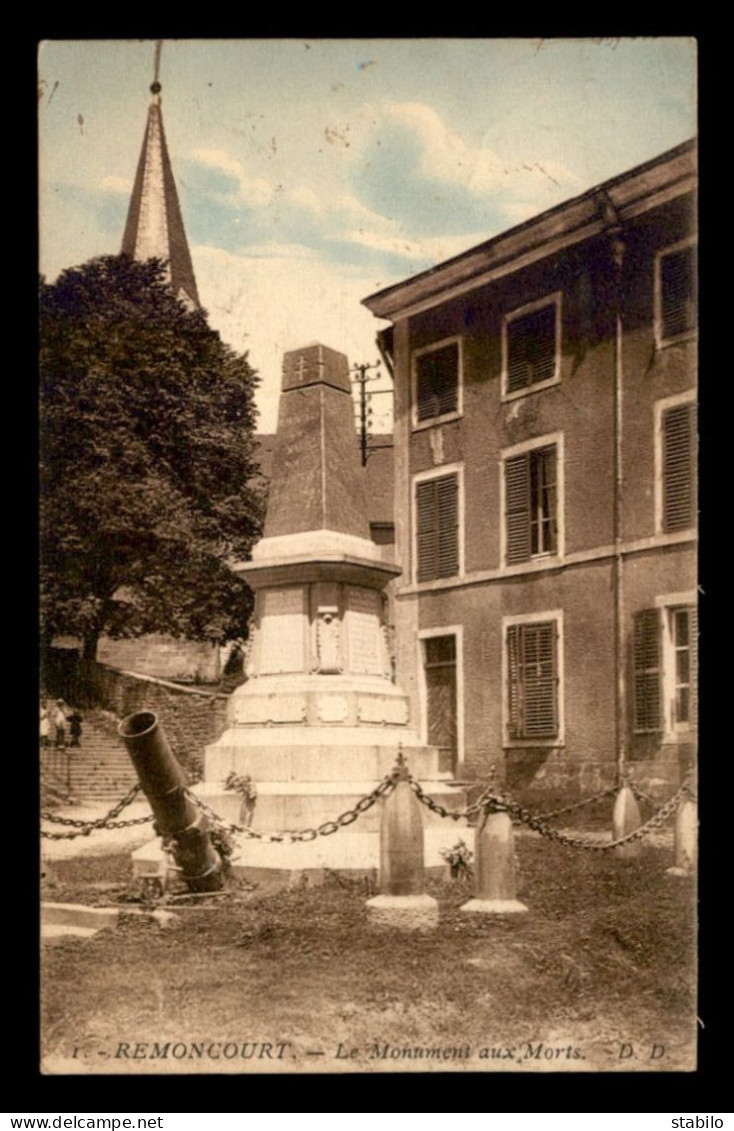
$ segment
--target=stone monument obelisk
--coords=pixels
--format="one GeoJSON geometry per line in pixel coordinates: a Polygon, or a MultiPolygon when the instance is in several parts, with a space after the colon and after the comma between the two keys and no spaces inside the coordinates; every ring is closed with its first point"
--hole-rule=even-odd
{"type": "MultiPolygon", "coordinates": [[[[318,343],[285,354],[278,425],[264,535],[248,560],[233,567],[255,591],[255,607],[246,660],[247,680],[230,698],[227,730],[206,752],[204,781],[195,790],[225,820],[237,822],[240,798],[222,787],[230,772],[251,777],[257,792],[251,828],[269,832],[316,827],[348,810],[393,768],[400,745],[411,771],[426,791],[450,808],[461,807],[465,796],[445,784],[450,775],[438,772],[438,750],[422,744],[411,726],[408,698],[393,681],[387,639],[385,586],[402,571],[382,558],[380,548],[369,538],[364,472],[358,456],[347,357],[318,343]]],[[[232,865],[252,878],[259,872],[320,876],[325,868],[366,872],[378,867],[380,806],[376,806],[336,835],[293,844],[242,839],[232,865]]],[[[426,810],[426,866],[444,866],[438,850],[456,842],[457,827],[426,810]]]]}

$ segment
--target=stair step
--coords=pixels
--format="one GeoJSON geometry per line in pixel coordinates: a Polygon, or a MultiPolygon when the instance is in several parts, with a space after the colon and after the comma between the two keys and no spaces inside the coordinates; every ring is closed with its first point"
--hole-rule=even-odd
{"type": "Polygon", "coordinates": [[[57,750],[51,747],[42,753],[42,765],[47,772],[54,772],[66,782],[68,776],[70,793],[79,800],[114,804],[137,783],[138,779],[122,740],[113,731],[114,724],[101,725],[92,717],[88,716],[84,719],[80,746],[57,750]],[[65,763],[68,758],[68,770],[65,763]]]}

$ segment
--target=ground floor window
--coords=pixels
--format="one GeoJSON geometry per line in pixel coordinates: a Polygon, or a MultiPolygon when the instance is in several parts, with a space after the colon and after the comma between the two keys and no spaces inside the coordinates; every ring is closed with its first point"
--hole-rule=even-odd
{"type": "Polygon", "coordinates": [[[422,639],[424,674],[426,698],[426,726],[428,743],[439,748],[439,768],[443,771],[455,771],[458,763],[457,676],[457,636],[453,634],[430,636],[422,639]]]}
{"type": "Polygon", "coordinates": [[[634,652],[634,728],[637,733],[662,733],[672,736],[691,731],[696,726],[697,706],[697,650],[698,632],[696,604],[670,599],[670,603],[660,603],[655,607],[639,611],[634,618],[633,648],[634,652]]]}
{"type": "Polygon", "coordinates": [[[556,619],[511,623],[506,626],[507,718],[509,739],[557,738],[559,734],[560,707],[559,700],[558,625],[556,619]]]}

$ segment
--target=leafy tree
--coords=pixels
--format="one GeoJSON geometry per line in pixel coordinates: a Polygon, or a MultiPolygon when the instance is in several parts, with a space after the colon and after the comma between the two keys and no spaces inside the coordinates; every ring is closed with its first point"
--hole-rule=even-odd
{"type": "Polygon", "coordinates": [[[85,658],[94,659],[100,635],[135,636],[152,632],[223,642],[243,635],[252,606],[251,590],[230,570],[231,561],[245,558],[260,531],[262,500],[250,483],[258,471],[253,455],[255,371],[209,328],[204,314],[179,302],[168,286],[162,261],[137,262],[126,256],[106,256],[63,272],[55,283],[40,287],[41,607],[45,640],[60,632],[83,637],[85,658]]]}

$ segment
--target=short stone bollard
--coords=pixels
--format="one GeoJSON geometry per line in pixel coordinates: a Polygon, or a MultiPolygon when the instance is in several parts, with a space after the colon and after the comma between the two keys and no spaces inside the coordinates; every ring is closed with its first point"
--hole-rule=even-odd
{"type": "Polygon", "coordinates": [[[430,930],[438,925],[438,904],[425,890],[423,821],[419,803],[410,785],[408,767],[399,755],[397,786],[384,802],[380,828],[380,853],[379,894],[366,902],[368,922],[371,926],[395,928],[403,930],[430,930]]]}
{"type": "Polygon", "coordinates": [[[515,852],[512,822],[508,812],[501,810],[485,810],[479,820],[475,835],[476,896],[460,907],[462,911],[490,914],[502,914],[524,912],[529,909],[516,898],[515,852]]]}
{"type": "Polygon", "coordinates": [[[674,824],[674,865],[666,870],[668,875],[681,876],[688,876],[695,870],[697,856],[698,815],[696,802],[689,798],[685,798],[678,807],[674,824]]]}
{"type": "MultiPolygon", "coordinates": [[[[638,829],[642,823],[639,805],[630,787],[625,784],[621,788],[615,799],[612,818],[612,839],[616,841],[638,829]]],[[[613,850],[618,857],[624,859],[631,859],[639,856],[641,849],[641,841],[634,841],[628,844],[622,845],[613,850]]]]}

